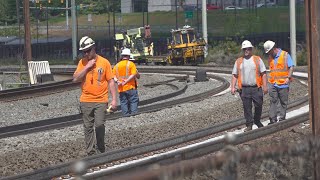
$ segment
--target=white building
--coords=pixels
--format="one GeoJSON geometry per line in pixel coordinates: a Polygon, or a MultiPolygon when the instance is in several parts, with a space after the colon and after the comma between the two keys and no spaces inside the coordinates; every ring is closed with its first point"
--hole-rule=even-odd
{"type": "MultiPolygon", "coordinates": [[[[144,6],[142,4],[143,0],[121,0],[121,12],[123,13],[142,12],[142,8],[143,6],[143,11],[147,12],[162,11],[173,11],[177,8],[175,8],[176,0],[147,0],[144,6]]],[[[241,2],[240,6],[245,7],[249,5],[248,3],[254,1],[242,0],[207,0],[207,5],[208,3],[213,4],[222,7],[228,6],[233,4],[234,2],[237,7],[241,2]]],[[[197,4],[197,0],[184,0],[183,6],[184,5],[195,5],[197,4]]],[[[198,4],[201,9],[201,4],[202,0],[198,0],[198,4]]],[[[257,0],[257,3],[261,3],[266,2],[263,0],[257,0]]],[[[180,5],[180,0],[177,0],[177,4],[179,8],[180,5]]],[[[267,2],[269,1],[273,1],[271,0],[267,0],[267,2]]]]}

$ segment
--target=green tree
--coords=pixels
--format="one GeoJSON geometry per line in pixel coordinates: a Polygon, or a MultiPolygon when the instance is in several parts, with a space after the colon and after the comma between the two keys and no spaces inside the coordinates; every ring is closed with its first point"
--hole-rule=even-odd
{"type": "Polygon", "coordinates": [[[1,0],[0,3],[0,25],[4,25],[6,24],[11,25],[17,22],[16,11],[16,1],[14,0],[1,0]]]}

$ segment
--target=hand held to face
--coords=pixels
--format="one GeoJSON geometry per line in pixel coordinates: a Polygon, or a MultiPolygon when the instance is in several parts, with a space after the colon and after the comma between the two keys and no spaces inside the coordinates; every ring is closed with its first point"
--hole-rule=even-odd
{"type": "Polygon", "coordinates": [[[90,68],[94,67],[94,66],[96,62],[96,60],[94,59],[90,59],[92,60],[89,60],[86,66],[86,68],[90,69],[90,68]]]}

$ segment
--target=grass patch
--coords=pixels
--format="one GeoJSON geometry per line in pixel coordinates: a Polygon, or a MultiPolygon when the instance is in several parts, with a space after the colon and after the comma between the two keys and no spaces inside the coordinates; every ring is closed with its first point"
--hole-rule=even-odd
{"type": "MultiPolygon", "coordinates": [[[[277,6],[279,7],[269,8],[247,9],[233,11],[219,10],[207,11],[207,16],[208,34],[216,36],[232,36],[238,34],[267,33],[265,32],[288,32],[290,27],[289,8],[288,6],[277,6]]],[[[149,23],[153,31],[156,32],[158,28],[174,29],[176,26],[176,11],[159,11],[157,12],[144,13],[144,23],[149,23]]],[[[124,29],[131,28],[132,26],[137,27],[143,26],[143,13],[126,13],[128,14],[115,13],[115,26],[124,29]]],[[[92,22],[88,22],[88,15],[78,15],[78,26],[109,26],[108,21],[108,13],[96,15],[92,13],[92,22]]],[[[178,27],[181,27],[186,24],[197,27],[198,22],[201,29],[201,12],[200,10],[197,18],[197,11],[193,11],[193,18],[186,21],[184,11],[178,11],[177,18],[178,27]]],[[[296,12],[297,26],[297,31],[305,31],[305,15],[303,6],[297,6],[296,12]]],[[[56,26],[65,26],[65,17],[58,16],[49,18],[49,25],[56,26]]],[[[111,12],[109,21],[112,29],[113,27],[113,15],[111,12]]],[[[46,20],[39,23],[44,26],[46,25],[46,20]]],[[[71,17],[69,20],[71,26],[71,17]]]]}

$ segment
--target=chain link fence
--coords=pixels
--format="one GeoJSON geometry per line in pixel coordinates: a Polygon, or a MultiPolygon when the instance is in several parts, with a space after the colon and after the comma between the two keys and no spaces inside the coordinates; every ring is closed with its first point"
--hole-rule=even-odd
{"type": "MultiPolygon", "coordinates": [[[[97,53],[110,59],[114,57],[113,47],[114,43],[114,34],[123,30],[140,27],[144,24],[149,24],[151,28],[152,37],[155,55],[164,55],[168,53],[167,46],[167,40],[171,35],[169,30],[186,25],[190,25],[195,28],[198,32],[202,32],[201,8],[190,9],[178,6],[178,8],[169,8],[168,11],[142,12],[138,12],[126,14],[122,13],[113,13],[97,15],[92,14],[89,22],[87,15],[78,16],[77,20],[78,24],[77,29],[78,39],[85,35],[91,36],[97,43],[97,53]]],[[[276,42],[278,46],[288,51],[290,50],[290,33],[289,6],[257,7],[259,1],[252,1],[252,3],[244,1],[243,9],[225,10],[225,7],[218,9],[208,9],[207,13],[208,35],[208,40],[209,48],[215,46],[219,43],[224,42],[228,38],[240,45],[244,39],[248,39],[257,47],[263,42],[270,39],[276,42]]],[[[63,22],[57,23],[50,21],[47,28],[46,21],[42,22],[32,24],[32,55],[34,60],[48,60],[61,59],[72,62],[72,53],[71,32],[70,28],[66,28],[63,22]]],[[[21,40],[18,39],[14,42],[0,42],[0,59],[15,59],[16,55],[23,53],[23,39],[21,34],[21,40]]],[[[304,4],[296,4],[297,44],[305,44],[305,25],[304,4]]]]}

